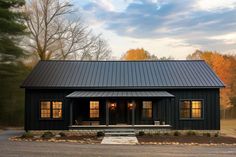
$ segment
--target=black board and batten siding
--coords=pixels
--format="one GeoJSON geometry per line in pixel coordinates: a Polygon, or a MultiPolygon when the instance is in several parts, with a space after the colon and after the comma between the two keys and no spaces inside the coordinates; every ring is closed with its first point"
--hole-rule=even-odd
{"type": "MultiPolygon", "coordinates": [[[[147,122],[146,124],[153,124],[153,120],[162,120],[166,121],[166,123],[171,125],[173,129],[183,129],[206,130],[219,130],[220,126],[219,99],[219,89],[192,89],[186,90],[181,89],[177,90],[166,90],[172,94],[176,97],[169,99],[154,99],[152,98],[143,100],[151,100],[153,103],[153,118],[151,122],[147,122]],[[204,103],[204,107],[203,111],[204,115],[202,120],[180,120],[179,111],[179,99],[202,99],[204,103]]],[[[67,130],[69,125],[69,119],[70,115],[69,108],[70,101],[64,97],[74,90],[37,90],[33,90],[26,90],[26,99],[25,114],[26,118],[25,129],[28,130],[67,130]],[[63,100],[63,118],[60,120],[40,120],[39,104],[40,100],[63,100]]],[[[89,114],[88,106],[90,99],[79,99],[75,101],[73,113],[73,119],[75,119],[78,114],[83,114],[87,116],[83,119],[89,121],[88,112],[89,114]],[[81,107],[86,109],[79,110],[81,107]],[[80,111],[85,111],[84,113],[80,113],[80,111]]],[[[101,125],[105,125],[105,115],[106,117],[105,108],[105,99],[95,98],[91,100],[99,100],[101,105],[100,106],[100,118],[99,120],[101,125]]],[[[142,99],[135,99],[139,104],[135,111],[135,124],[145,124],[145,122],[141,120],[141,113],[140,106],[142,99]]],[[[120,98],[114,98],[113,101],[120,101],[120,98]]]]}

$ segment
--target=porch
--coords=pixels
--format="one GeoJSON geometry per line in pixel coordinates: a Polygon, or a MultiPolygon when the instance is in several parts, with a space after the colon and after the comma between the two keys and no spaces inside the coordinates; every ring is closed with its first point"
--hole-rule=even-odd
{"type": "Polygon", "coordinates": [[[167,125],[169,124],[165,125],[107,125],[109,126],[105,125],[75,125],[69,126],[69,130],[97,130],[114,129],[136,129],[140,130],[145,129],[153,129],[164,130],[171,129],[171,125],[167,125]]]}
{"type": "Polygon", "coordinates": [[[85,130],[89,129],[94,130],[118,128],[134,128],[139,130],[142,129],[167,129],[171,128],[170,116],[171,110],[172,100],[174,97],[173,95],[165,91],[75,91],[66,97],[70,100],[70,118],[69,129],[74,130],[78,129],[81,130],[85,130]]]}

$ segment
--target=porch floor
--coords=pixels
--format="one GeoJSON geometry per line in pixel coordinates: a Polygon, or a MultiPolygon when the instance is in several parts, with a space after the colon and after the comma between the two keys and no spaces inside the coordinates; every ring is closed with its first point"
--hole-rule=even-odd
{"type": "Polygon", "coordinates": [[[99,129],[110,129],[115,128],[113,129],[117,128],[116,129],[124,128],[141,129],[171,129],[171,125],[107,125],[109,126],[105,125],[71,125],[73,126],[69,126],[69,130],[71,130],[90,129],[94,130],[99,129]]]}

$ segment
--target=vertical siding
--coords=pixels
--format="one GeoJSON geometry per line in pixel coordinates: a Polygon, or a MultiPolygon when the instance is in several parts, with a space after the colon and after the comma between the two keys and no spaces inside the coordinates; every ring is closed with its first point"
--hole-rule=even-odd
{"type": "Polygon", "coordinates": [[[173,107],[169,108],[171,109],[171,113],[169,117],[171,118],[170,122],[174,129],[184,129],[205,130],[218,130],[220,129],[220,125],[219,102],[219,89],[205,89],[199,90],[195,89],[193,90],[170,90],[169,92],[174,95],[175,95],[174,102],[172,99],[172,103],[173,107]],[[181,99],[202,99],[204,103],[203,109],[204,115],[203,119],[201,120],[180,120],[179,111],[179,100],[181,99]]]}
{"type": "MultiPolygon", "coordinates": [[[[153,124],[154,120],[164,121],[168,124],[172,125],[173,129],[181,129],[212,130],[220,130],[220,118],[219,89],[190,89],[186,90],[182,89],[183,90],[165,90],[176,96],[173,98],[168,98],[150,99],[140,98],[136,99],[132,98],[126,100],[135,100],[136,104],[135,113],[135,124],[153,124]],[[203,99],[204,103],[204,120],[179,120],[179,99],[203,99]],[[153,120],[143,120],[141,116],[142,112],[142,100],[153,100],[153,120]]],[[[70,101],[64,97],[69,94],[75,90],[31,90],[25,89],[25,130],[63,130],[68,129],[69,121],[69,107],[70,101]],[[63,101],[63,120],[40,120],[39,109],[39,103],[41,99],[44,100],[54,100],[58,99],[63,101]]],[[[79,114],[84,114],[86,115],[83,120],[89,120],[89,99],[77,99],[74,101],[73,112],[73,116],[74,120],[79,114]]],[[[100,101],[100,119],[99,117],[100,124],[105,124],[105,117],[106,113],[105,111],[106,99],[104,98],[102,99],[95,99],[100,101]]]]}

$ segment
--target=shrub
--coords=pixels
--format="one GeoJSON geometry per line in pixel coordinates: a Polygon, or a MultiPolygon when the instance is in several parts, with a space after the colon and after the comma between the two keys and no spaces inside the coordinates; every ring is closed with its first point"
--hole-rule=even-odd
{"type": "Polygon", "coordinates": [[[105,135],[104,132],[100,131],[98,132],[97,133],[97,137],[103,137],[105,135]]]}
{"type": "Polygon", "coordinates": [[[66,134],[64,132],[60,132],[59,135],[62,137],[66,137],[66,134]]]}
{"type": "Polygon", "coordinates": [[[214,137],[219,137],[219,133],[215,133],[214,137]]]}
{"type": "Polygon", "coordinates": [[[171,134],[167,132],[164,133],[165,136],[169,136],[171,134]]]}
{"type": "Polygon", "coordinates": [[[211,137],[211,134],[209,133],[203,133],[204,136],[211,137]]]}
{"type": "Polygon", "coordinates": [[[160,136],[160,132],[156,132],[155,134],[156,136],[160,136]]]}
{"type": "Polygon", "coordinates": [[[182,134],[178,131],[175,131],[174,134],[174,136],[180,136],[182,134]]]}
{"type": "Polygon", "coordinates": [[[33,138],[35,136],[30,132],[27,132],[23,133],[24,134],[20,137],[23,138],[33,138]]]}
{"type": "Polygon", "coordinates": [[[44,132],[42,135],[42,138],[48,139],[54,137],[53,133],[49,131],[48,132],[44,132]]]}
{"type": "Polygon", "coordinates": [[[145,135],[144,131],[139,131],[139,136],[144,136],[145,135]]]}
{"type": "Polygon", "coordinates": [[[187,132],[187,135],[190,136],[195,136],[196,134],[196,132],[190,130],[190,131],[187,132]]]}

